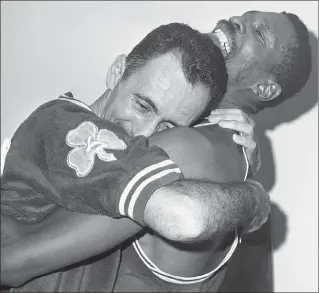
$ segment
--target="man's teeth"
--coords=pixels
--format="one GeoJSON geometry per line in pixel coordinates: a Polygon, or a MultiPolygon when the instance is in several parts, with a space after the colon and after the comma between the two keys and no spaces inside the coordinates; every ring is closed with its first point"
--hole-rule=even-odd
{"type": "Polygon", "coordinates": [[[230,52],[230,46],[228,40],[226,36],[220,29],[216,29],[214,33],[218,39],[222,48],[228,53],[230,52]]]}

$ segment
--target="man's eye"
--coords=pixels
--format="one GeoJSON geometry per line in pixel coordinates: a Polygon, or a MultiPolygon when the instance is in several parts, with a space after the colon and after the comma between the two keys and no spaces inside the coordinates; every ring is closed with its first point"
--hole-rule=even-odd
{"type": "Polygon", "coordinates": [[[145,113],[149,112],[149,105],[144,103],[142,103],[138,101],[136,101],[137,108],[143,113],[145,113]]]}
{"type": "Polygon", "coordinates": [[[264,45],[264,39],[263,34],[259,31],[261,30],[256,29],[256,32],[257,36],[264,45]]]}

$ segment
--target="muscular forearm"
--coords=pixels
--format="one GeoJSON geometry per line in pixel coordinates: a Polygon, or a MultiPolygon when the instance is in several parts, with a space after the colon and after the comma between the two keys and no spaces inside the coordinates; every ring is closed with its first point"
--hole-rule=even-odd
{"type": "Polygon", "coordinates": [[[269,212],[269,197],[260,184],[251,180],[241,183],[221,183],[203,182],[192,180],[186,180],[173,183],[169,186],[159,189],[151,198],[147,204],[144,216],[147,225],[164,237],[174,240],[188,242],[204,240],[209,239],[215,235],[229,231],[233,229],[241,227],[244,231],[250,231],[260,224],[265,219],[269,212]]]}
{"type": "MultiPolygon", "coordinates": [[[[3,285],[18,286],[32,278],[61,268],[99,254],[110,249],[138,232],[142,227],[128,219],[114,219],[104,216],[83,215],[60,209],[55,212],[42,223],[33,225],[24,225],[6,217],[2,217],[1,226],[1,280],[3,285]]],[[[249,224],[260,211],[260,206],[269,204],[261,186],[250,183],[222,184],[193,181],[189,180],[174,183],[169,186],[158,189],[151,197],[146,206],[144,217],[145,223],[154,230],[168,239],[189,242],[207,239],[218,233],[249,224]]]]}
{"type": "Polygon", "coordinates": [[[105,216],[85,215],[71,212],[61,209],[56,211],[41,224],[28,225],[24,225],[15,221],[8,217],[2,216],[1,229],[1,282],[3,285],[18,286],[32,278],[61,268],[99,254],[112,248],[140,231],[141,227],[129,219],[113,219],[105,216]]]}

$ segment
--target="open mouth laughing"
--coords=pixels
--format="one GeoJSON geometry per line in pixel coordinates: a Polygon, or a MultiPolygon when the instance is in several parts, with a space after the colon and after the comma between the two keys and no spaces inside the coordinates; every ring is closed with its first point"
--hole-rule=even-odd
{"type": "Polygon", "coordinates": [[[216,27],[212,33],[218,40],[220,49],[221,49],[224,56],[227,61],[232,56],[236,49],[236,35],[235,28],[230,22],[225,20],[222,20],[217,23],[216,27]]]}

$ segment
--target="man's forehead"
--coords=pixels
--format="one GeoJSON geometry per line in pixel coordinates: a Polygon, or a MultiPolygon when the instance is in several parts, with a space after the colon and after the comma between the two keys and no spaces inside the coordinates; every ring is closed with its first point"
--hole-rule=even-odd
{"type": "Polygon", "coordinates": [[[142,69],[132,74],[133,82],[133,91],[137,92],[140,96],[146,97],[157,109],[158,114],[164,118],[173,122],[176,124],[186,125],[192,121],[205,106],[209,95],[209,90],[200,86],[194,86],[187,80],[181,64],[180,56],[175,53],[168,53],[148,61],[142,69]]]}
{"type": "Polygon", "coordinates": [[[159,56],[153,57],[147,61],[145,65],[141,68],[141,73],[156,75],[157,76],[162,74],[165,73],[180,71],[181,69],[181,62],[180,57],[179,59],[176,53],[175,55],[172,51],[167,53],[159,56]]]}
{"type": "Polygon", "coordinates": [[[179,87],[181,82],[186,85],[186,80],[179,60],[176,59],[173,54],[168,53],[151,59],[147,61],[145,65],[132,74],[131,78],[136,85],[138,87],[146,91],[159,91],[163,92],[167,91],[172,88],[175,84],[179,83],[179,87]]]}

